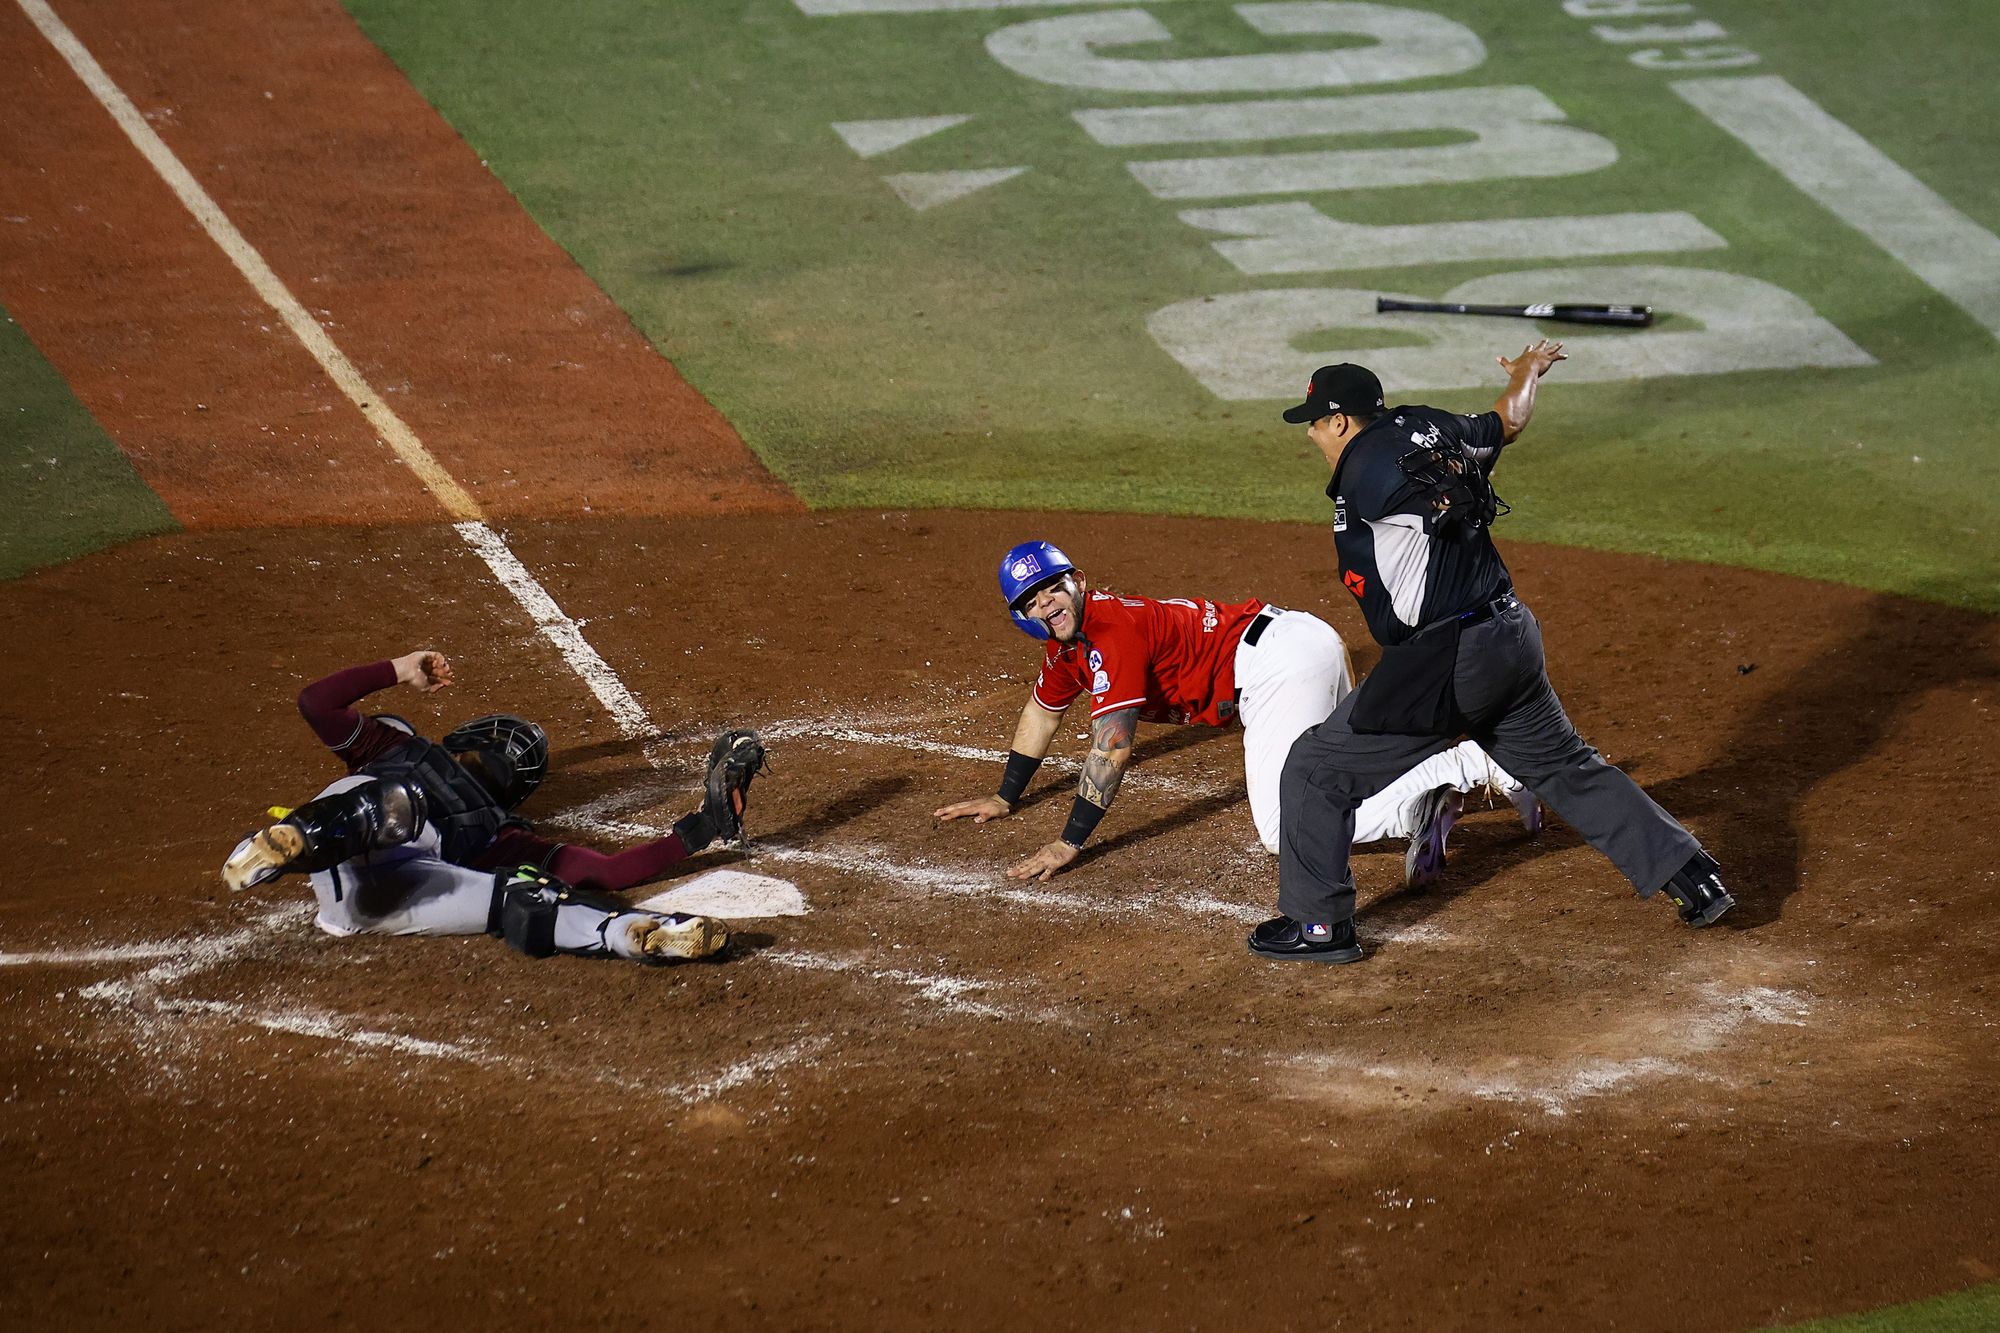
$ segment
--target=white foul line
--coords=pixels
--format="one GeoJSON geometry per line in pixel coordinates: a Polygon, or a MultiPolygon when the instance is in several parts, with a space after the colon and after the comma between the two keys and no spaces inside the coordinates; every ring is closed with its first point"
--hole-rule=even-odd
{"type": "Polygon", "coordinates": [[[626,737],[651,736],[655,730],[637,701],[564,612],[491,529],[479,507],[371,385],[285,285],[45,0],[17,0],[19,7],[50,42],[206,232],[395,453],[409,467],[453,519],[456,533],[483,559],[497,580],[513,595],[610,714],[626,737]]]}
{"type": "Polygon", "coordinates": [[[1712,122],[1737,139],[1807,195],[1880,246],[1926,283],[2000,338],[2000,238],[1980,226],[1781,76],[1695,79],[1673,82],[1673,90],[1712,122]]]}

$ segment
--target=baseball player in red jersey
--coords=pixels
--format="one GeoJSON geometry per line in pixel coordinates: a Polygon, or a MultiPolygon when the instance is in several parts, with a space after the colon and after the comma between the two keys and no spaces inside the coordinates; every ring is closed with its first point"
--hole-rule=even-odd
{"type": "MultiPolygon", "coordinates": [[[[1325,718],[1353,684],[1348,654],[1339,634],[1316,617],[1253,600],[1241,603],[1125,596],[1089,589],[1081,571],[1055,546],[1038,540],[1013,547],[1001,563],[1000,584],[1015,623],[1032,637],[1047,640],[1041,671],[1019,722],[999,792],[941,807],[934,817],[984,822],[1011,815],[1073,700],[1091,696],[1092,745],[1063,834],[1008,870],[1010,878],[1046,880],[1073,861],[1116,795],[1139,721],[1243,727],[1246,786],[1253,819],[1266,850],[1277,852],[1279,778],[1294,739],[1325,718]]],[[[1433,881],[1443,866],[1446,838],[1463,807],[1463,795],[1481,787],[1508,795],[1531,832],[1540,830],[1540,806],[1475,744],[1467,743],[1426,759],[1358,810],[1356,841],[1407,836],[1406,881],[1416,887],[1433,881]]]]}
{"type": "Polygon", "coordinates": [[[312,801],[238,843],[223,868],[232,889],[250,888],[292,871],[309,873],[319,905],[317,924],[331,934],[498,934],[534,957],[559,952],[654,961],[708,956],[725,947],[728,929],[714,918],[630,909],[608,895],[651,880],[719,837],[737,837],[750,779],[762,764],[762,744],[752,731],[725,732],[712,751],[705,806],[678,821],[669,835],[613,854],[545,839],[512,812],[539,784],[547,766],[547,740],[539,725],[507,714],[477,718],[433,744],[393,714],[362,715],[354,705],[367,696],[400,683],[429,694],[452,683],[451,665],[442,653],[419,650],[394,659],[348,668],[305,687],[297,703],[308,725],[349,770],[312,801]]]}

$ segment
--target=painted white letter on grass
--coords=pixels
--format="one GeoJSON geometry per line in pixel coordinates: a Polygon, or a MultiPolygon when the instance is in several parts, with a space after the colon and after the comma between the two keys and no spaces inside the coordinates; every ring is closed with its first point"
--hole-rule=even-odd
{"type": "Polygon", "coordinates": [[[1443,16],[1412,9],[1368,3],[1335,3],[1328,0],[1291,0],[1285,3],[1239,4],[1234,11],[1257,31],[1269,36],[1358,36],[1374,39],[1363,45],[1208,58],[1138,59],[1101,56],[1095,48],[1169,42],[1174,36],[1157,18],[1142,9],[1121,9],[1032,20],[1001,29],[987,36],[986,47],[997,61],[1025,77],[1066,87],[1153,93],[1267,92],[1346,87],[1452,75],[1477,67],[1485,58],[1485,47],[1471,30],[1443,16]]]}
{"type": "Polygon", "coordinates": [[[1113,147],[1325,137],[1379,136],[1417,131],[1459,131],[1470,141],[1433,146],[1363,148],[1131,162],[1127,169],[1158,198],[1198,198],[1573,175],[1600,169],[1617,161],[1617,148],[1604,136],[1563,124],[1563,110],[1533,87],[1507,86],[1301,99],[1079,111],[1074,117],[1097,142],[1113,147]]]}
{"type": "Polygon", "coordinates": [[[1688,212],[1626,213],[1371,226],[1334,219],[1306,201],[1181,211],[1179,218],[1192,226],[1245,238],[1213,242],[1217,252],[1247,274],[1351,270],[1455,262],[1673,252],[1725,248],[1727,242],[1688,212]]]}
{"type": "Polygon", "coordinates": [[[1328,288],[1243,292],[1181,302],[1156,311],[1147,326],[1158,343],[1217,397],[1227,400],[1297,398],[1297,388],[1319,365],[1348,360],[1371,367],[1396,396],[1418,389],[1468,388],[1499,383],[1494,354],[1511,350],[1539,334],[1564,338],[1572,355],[1559,372],[1565,382],[1612,381],[1753,370],[1873,365],[1875,360],[1788,290],[1752,277],[1701,269],[1643,266],[1566,268],[1490,275],[1462,284],[1439,298],[1448,302],[1509,304],[1529,301],[1648,304],[1659,314],[1687,317],[1702,326],[1693,330],[1595,331],[1575,326],[1438,314],[1376,313],[1374,291],[1328,288]],[[1411,334],[1424,340],[1414,347],[1403,340],[1411,334]],[[1313,351],[1293,346],[1309,338],[1313,351]]]}

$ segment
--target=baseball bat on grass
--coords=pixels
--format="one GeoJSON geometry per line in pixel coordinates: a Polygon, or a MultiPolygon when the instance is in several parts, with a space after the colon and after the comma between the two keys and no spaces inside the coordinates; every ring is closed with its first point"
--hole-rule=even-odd
{"type": "Polygon", "coordinates": [[[1427,302],[1377,298],[1377,312],[1411,311],[1532,318],[1574,323],[1646,328],[1652,322],[1653,312],[1650,306],[1582,304],[1540,304],[1506,305],[1427,302]]]}

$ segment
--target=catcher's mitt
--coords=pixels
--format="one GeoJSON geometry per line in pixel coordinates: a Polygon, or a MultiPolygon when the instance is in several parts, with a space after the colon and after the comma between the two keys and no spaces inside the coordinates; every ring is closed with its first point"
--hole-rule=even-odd
{"type": "Polygon", "coordinates": [[[715,740],[709,759],[702,813],[711,821],[718,841],[738,841],[742,835],[742,817],[747,805],[747,792],[752,780],[765,765],[766,748],[755,730],[738,729],[724,732],[715,740]]]}

